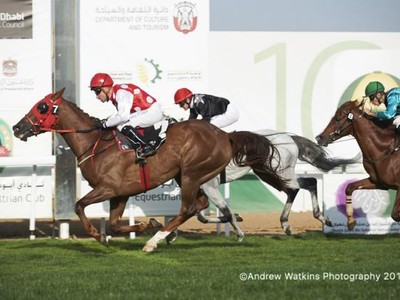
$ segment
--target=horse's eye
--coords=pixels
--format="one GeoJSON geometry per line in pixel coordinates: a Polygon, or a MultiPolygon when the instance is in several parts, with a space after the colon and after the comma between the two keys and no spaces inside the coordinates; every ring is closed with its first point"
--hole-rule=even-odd
{"type": "Polygon", "coordinates": [[[336,117],[335,120],[336,122],[340,122],[341,120],[341,118],[340,117],[336,117]]]}
{"type": "Polygon", "coordinates": [[[49,108],[48,104],[44,102],[42,102],[37,105],[37,110],[38,110],[40,114],[44,114],[48,112],[49,108]]]}

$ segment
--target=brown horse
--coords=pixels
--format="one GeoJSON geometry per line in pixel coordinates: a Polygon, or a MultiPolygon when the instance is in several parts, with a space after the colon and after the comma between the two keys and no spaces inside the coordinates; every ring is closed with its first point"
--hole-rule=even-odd
{"type": "Polygon", "coordinates": [[[363,154],[363,166],[370,177],[351,183],[346,188],[346,210],[348,221],[348,227],[351,231],[356,224],[353,216],[352,199],[352,193],[357,189],[393,189],[397,191],[394,206],[392,210],[391,217],[398,222],[400,221],[400,195],[399,191],[400,185],[400,154],[398,150],[400,149],[400,137],[396,135],[391,121],[383,121],[368,115],[364,112],[365,100],[360,102],[352,101],[346,102],[338,108],[334,116],[323,132],[316,137],[318,144],[325,146],[345,136],[350,135],[354,136],[363,154]]]}
{"type": "Polygon", "coordinates": [[[105,236],[99,233],[86,216],[84,210],[89,204],[110,200],[110,230],[114,233],[138,232],[153,227],[153,224],[140,224],[132,226],[121,226],[119,222],[129,197],[153,188],[173,178],[177,181],[181,188],[182,200],[179,214],[149,240],[142,250],[148,252],[155,250],[159,242],[191,217],[208,206],[207,199],[199,188],[199,186],[219,174],[232,158],[241,166],[252,166],[256,172],[266,178],[279,189],[286,190],[286,183],[277,174],[271,163],[275,149],[272,145],[266,147],[264,137],[248,132],[237,132],[229,134],[206,122],[199,120],[191,120],[170,125],[167,131],[167,137],[155,156],[146,158],[146,165],[149,173],[145,186],[142,179],[140,165],[135,163],[136,158],[134,152],[121,152],[114,138],[114,130],[97,130],[92,126],[95,120],[75,105],[62,97],[63,89],[47,96],[34,105],[30,111],[13,128],[15,136],[24,141],[29,137],[47,131],[54,131],[61,134],[77,158],[82,174],[93,189],[76,203],[75,210],[88,234],[103,244],[108,244],[105,236]]]}

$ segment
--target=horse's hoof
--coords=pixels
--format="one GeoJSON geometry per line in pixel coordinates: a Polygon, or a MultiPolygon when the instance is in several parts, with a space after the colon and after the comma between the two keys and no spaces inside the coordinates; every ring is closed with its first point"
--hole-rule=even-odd
{"type": "Polygon", "coordinates": [[[352,231],[356,225],[356,220],[352,220],[354,221],[349,221],[347,225],[348,226],[348,230],[352,231]]]}
{"type": "Polygon", "coordinates": [[[143,252],[150,253],[154,251],[156,251],[154,250],[158,247],[156,245],[146,244],[145,245],[142,249],[143,252]]]}
{"type": "Polygon", "coordinates": [[[237,240],[238,242],[242,242],[244,238],[244,234],[238,234],[237,236],[237,240]]]}
{"type": "Polygon", "coordinates": [[[333,227],[333,225],[331,221],[327,218],[325,221],[325,225],[329,227],[333,227]]]}
{"type": "Polygon", "coordinates": [[[109,242],[109,237],[104,234],[101,234],[99,242],[103,245],[105,246],[109,246],[108,240],[109,242]]]}
{"type": "Polygon", "coordinates": [[[168,245],[172,244],[176,239],[178,237],[178,233],[176,229],[175,231],[171,232],[166,238],[166,241],[168,245]]]}
{"type": "Polygon", "coordinates": [[[240,214],[234,213],[234,218],[235,218],[237,222],[243,222],[243,218],[239,215],[240,214]]]}
{"type": "Polygon", "coordinates": [[[150,218],[149,223],[152,227],[153,228],[162,228],[163,226],[163,224],[156,219],[154,218],[150,218]]]}
{"type": "Polygon", "coordinates": [[[291,236],[292,233],[291,230],[290,226],[288,226],[284,228],[284,231],[286,235],[291,236]]]}

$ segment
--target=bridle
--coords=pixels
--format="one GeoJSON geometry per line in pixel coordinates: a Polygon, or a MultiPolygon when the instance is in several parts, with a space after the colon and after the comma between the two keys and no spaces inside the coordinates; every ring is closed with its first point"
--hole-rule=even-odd
{"type": "MultiPolygon", "coordinates": [[[[59,108],[63,101],[63,98],[60,96],[54,100],[52,93],[36,104],[31,110],[25,117],[32,126],[30,130],[32,134],[36,136],[42,132],[49,131],[57,133],[89,133],[98,129],[95,127],[84,129],[60,129],[59,118],[59,108]],[[31,117],[33,114],[34,118],[31,117]]],[[[102,130],[100,130],[99,135],[95,143],[91,146],[82,154],[77,156],[78,166],[88,159],[92,158],[96,155],[105,151],[113,145],[111,144],[104,148],[98,151],[97,150],[100,140],[110,141],[102,138],[102,130]],[[85,158],[81,159],[83,155],[84,155],[90,151],[92,148],[92,153],[85,158]]],[[[109,140],[113,140],[115,138],[114,136],[109,140]]]]}
{"type": "Polygon", "coordinates": [[[366,117],[366,113],[363,111],[360,115],[355,118],[353,113],[350,111],[341,110],[342,113],[347,116],[346,120],[342,123],[342,126],[338,129],[329,134],[329,136],[332,141],[336,141],[337,139],[341,137],[342,132],[349,128],[350,126],[354,126],[354,123],[358,121],[360,118],[365,117],[366,117]]]}
{"type": "Polygon", "coordinates": [[[52,94],[50,94],[41,101],[34,106],[29,113],[25,115],[25,117],[31,125],[33,127],[29,130],[36,136],[40,133],[45,131],[49,131],[59,133],[88,133],[97,129],[95,127],[87,129],[80,130],[76,129],[59,129],[59,123],[58,119],[59,115],[59,107],[62,103],[63,99],[61,96],[54,100],[51,98],[52,94]],[[34,116],[36,120],[33,119],[30,115],[34,116]]]}

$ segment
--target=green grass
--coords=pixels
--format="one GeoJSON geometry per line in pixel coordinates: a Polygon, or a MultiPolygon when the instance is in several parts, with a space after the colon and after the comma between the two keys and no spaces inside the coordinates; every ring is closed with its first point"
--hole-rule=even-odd
{"type": "Polygon", "coordinates": [[[140,237],[134,240],[116,239],[112,240],[109,247],[105,247],[90,239],[64,241],[47,239],[27,240],[0,240],[0,299],[191,299],[393,299],[397,299],[400,292],[399,236],[375,236],[359,237],[325,236],[319,233],[309,233],[292,237],[280,236],[247,236],[242,243],[237,243],[233,238],[217,237],[210,235],[192,235],[180,236],[174,245],[168,246],[164,243],[160,244],[156,252],[148,254],[141,252],[141,248],[149,237],[140,237]],[[368,281],[333,278],[323,278],[324,274],[333,274],[330,276],[355,276],[359,274],[372,274],[381,276],[379,281],[368,281]],[[241,281],[239,277],[243,272],[254,280],[241,281]],[[282,277],[279,279],[265,279],[266,273],[282,277]],[[395,275],[395,279],[384,280],[384,274],[395,275]]]}

